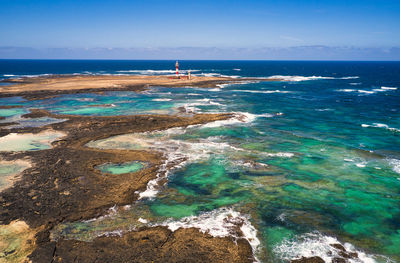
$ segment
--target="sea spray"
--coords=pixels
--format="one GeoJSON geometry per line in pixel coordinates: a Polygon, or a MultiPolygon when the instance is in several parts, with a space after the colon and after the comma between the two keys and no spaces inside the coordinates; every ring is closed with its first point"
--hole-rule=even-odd
{"type": "Polygon", "coordinates": [[[251,246],[257,263],[259,261],[256,256],[260,245],[260,241],[257,236],[257,230],[251,223],[248,216],[242,214],[230,208],[223,207],[209,212],[204,212],[197,216],[193,216],[185,217],[177,221],[170,219],[160,224],[155,224],[158,225],[167,226],[171,231],[175,231],[180,228],[195,228],[204,233],[207,233],[215,237],[225,237],[229,236],[237,239],[239,238],[243,238],[247,240],[251,246]],[[240,229],[241,235],[238,235],[237,229],[240,229]]]}

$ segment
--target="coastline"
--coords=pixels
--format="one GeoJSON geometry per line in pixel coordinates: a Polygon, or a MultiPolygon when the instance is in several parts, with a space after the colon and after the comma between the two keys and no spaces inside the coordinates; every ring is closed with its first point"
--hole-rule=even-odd
{"type": "Polygon", "coordinates": [[[153,86],[174,87],[188,87],[192,86],[210,88],[214,88],[218,85],[243,81],[280,81],[280,79],[258,78],[246,78],[218,77],[192,76],[192,79],[177,79],[170,76],[160,75],[154,76],[132,75],[128,76],[108,75],[49,75],[51,76],[28,77],[2,80],[3,83],[9,83],[9,85],[0,86],[0,97],[21,96],[29,100],[45,98],[63,94],[114,91],[133,91],[138,92],[143,91],[153,86]]]}
{"type": "MultiPolygon", "coordinates": [[[[17,119],[11,118],[8,123],[4,122],[0,123],[0,143],[24,136],[33,137],[41,134],[49,147],[36,150],[0,151],[0,161],[10,163],[26,159],[31,167],[16,175],[17,180],[0,193],[0,204],[3,209],[0,213],[0,234],[0,246],[4,248],[0,258],[15,262],[72,261],[77,258],[81,262],[91,262],[105,259],[109,261],[162,262],[186,261],[193,258],[199,262],[258,262],[257,256],[264,252],[257,249],[257,228],[251,235],[241,228],[240,218],[229,215],[220,222],[226,223],[226,218],[234,218],[233,232],[222,236],[214,235],[212,227],[205,231],[203,226],[178,221],[167,224],[145,224],[118,230],[100,232],[90,241],[63,235],[57,235],[57,227],[67,226],[68,232],[68,225],[108,217],[112,209],[125,209],[135,203],[153,182],[162,187],[167,181],[166,176],[160,175],[160,167],[164,166],[164,172],[172,167],[166,165],[165,156],[153,148],[149,150],[115,150],[89,147],[89,142],[126,134],[158,131],[201,124],[207,126],[216,123],[247,122],[246,112],[199,114],[179,108],[175,115],[150,115],[144,114],[100,117],[62,114],[54,114],[48,111],[30,106],[29,111],[22,110],[19,118],[35,120],[50,118],[60,122],[52,122],[36,127],[18,127],[17,119]],[[128,163],[133,161],[146,163],[145,167],[139,171],[126,173],[122,176],[102,173],[97,169],[100,165],[128,163]]],[[[118,86],[113,86],[119,76],[113,76],[106,86],[100,86],[108,76],[81,76],[85,85],[75,76],[52,76],[19,79],[17,84],[4,87],[14,87],[16,93],[0,92],[0,98],[7,98],[11,96],[20,96],[28,100],[37,100],[51,98],[66,94],[90,93],[103,95],[108,91],[128,91],[139,92],[161,87],[202,87],[204,92],[208,94],[207,88],[222,87],[227,84],[269,81],[281,81],[281,79],[237,78],[210,78],[200,77],[194,82],[187,84],[184,79],[176,84],[155,81],[148,84],[143,78],[134,85],[126,84],[118,86]]],[[[358,254],[354,250],[343,247],[340,242],[327,244],[340,255],[332,259],[338,262],[347,258],[357,258],[358,254]]],[[[321,257],[299,257],[287,260],[294,263],[311,262],[325,262],[321,257]]],[[[86,107],[112,107],[113,104],[105,103],[100,105],[89,105],[86,107]]],[[[24,108],[21,106],[2,106],[3,109],[24,108]]],[[[156,81],[160,76],[145,76],[156,81]]],[[[258,114],[263,118],[270,114],[258,114]]]]}
{"type": "MultiPolygon", "coordinates": [[[[72,240],[51,240],[50,231],[60,223],[92,219],[106,214],[110,207],[129,205],[138,199],[138,192],[145,190],[148,182],[156,178],[157,169],[164,162],[161,153],[141,150],[107,150],[90,148],[85,146],[88,142],[122,134],[167,129],[230,119],[234,114],[195,114],[191,116],[149,115],[116,116],[98,117],[53,114],[43,110],[30,109],[30,113],[23,115],[24,118],[33,118],[48,117],[66,120],[62,122],[50,124],[41,127],[7,128],[0,127],[0,137],[12,134],[36,134],[49,131],[63,132],[65,136],[53,142],[50,149],[36,151],[0,152],[0,158],[8,162],[24,159],[29,159],[32,165],[17,176],[21,178],[8,188],[0,192],[0,202],[2,209],[0,216],[0,230],[13,233],[18,236],[20,245],[18,251],[6,251],[5,258],[10,260],[39,262],[56,260],[67,261],[77,258],[83,262],[92,262],[97,258],[144,262],[150,260],[168,262],[195,258],[199,262],[247,262],[254,261],[251,246],[244,238],[234,239],[230,237],[214,237],[193,228],[171,231],[166,226],[146,227],[126,233],[121,236],[99,237],[90,243],[72,240]],[[144,161],[150,164],[142,170],[119,176],[104,176],[94,167],[104,163],[119,163],[131,161],[144,161]],[[30,235],[21,235],[21,231],[10,231],[17,225],[30,235]],[[120,253],[128,248],[131,253],[120,253]],[[106,247],[103,252],[99,253],[99,249],[106,247]]],[[[17,84],[12,91],[2,92],[0,96],[21,95],[36,99],[73,92],[87,92],[116,90],[113,86],[98,87],[99,82],[83,85],[71,90],[67,89],[80,80],[65,83],[65,77],[57,78],[50,88],[40,88],[41,83],[50,79],[46,77],[32,83],[17,84]]],[[[136,83],[134,90],[141,90],[152,85],[168,85],[177,86],[174,79],[170,84],[158,80],[148,83],[145,77],[140,84],[136,83]]],[[[192,85],[214,85],[231,80],[216,78],[201,78],[190,83],[192,85]]],[[[126,83],[120,88],[132,90],[132,85],[126,83]]],[[[10,241],[6,235],[1,241],[6,244],[10,241]]],[[[188,86],[184,81],[181,85],[188,86]]]]}

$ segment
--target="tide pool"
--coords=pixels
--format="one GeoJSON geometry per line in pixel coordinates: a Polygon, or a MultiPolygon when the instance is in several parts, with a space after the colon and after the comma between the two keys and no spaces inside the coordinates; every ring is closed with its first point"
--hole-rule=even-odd
{"type": "Polygon", "coordinates": [[[23,171],[31,166],[30,162],[24,160],[8,161],[0,160],[0,191],[1,191],[9,187],[13,184],[14,177],[19,174],[23,171]]]}
{"type": "Polygon", "coordinates": [[[133,161],[134,162],[129,162],[117,164],[111,164],[113,163],[100,165],[95,168],[99,169],[102,173],[118,174],[133,173],[138,171],[144,168],[145,166],[146,165],[141,162],[133,161]]]}
{"type": "Polygon", "coordinates": [[[3,151],[7,152],[16,151],[34,151],[47,149],[51,148],[51,143],[56,140],[66,135],[62,132],[54,131],[44,131],[36,134],[28,133],[16,134],[18,133],[11,133],[7,135],[0,138],[0,152],[3,151]]]}

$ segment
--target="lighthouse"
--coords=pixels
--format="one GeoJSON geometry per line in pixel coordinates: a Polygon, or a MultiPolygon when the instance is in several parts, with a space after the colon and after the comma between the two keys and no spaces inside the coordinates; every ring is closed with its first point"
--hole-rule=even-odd
{"type": "Polygon", "coordinates": [[[179,77],[179,64],[177,60],[175,65],[176,67],[176,76],[179,77]]]}

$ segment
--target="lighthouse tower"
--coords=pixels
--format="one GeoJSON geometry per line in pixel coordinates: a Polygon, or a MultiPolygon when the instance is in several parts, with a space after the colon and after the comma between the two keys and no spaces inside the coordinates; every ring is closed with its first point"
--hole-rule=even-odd
{"type": "Polygon", "coordinates": [[[175,65],[176,67],[176,76],[179,77],[179,64],[177,60],[175,65]]]}

